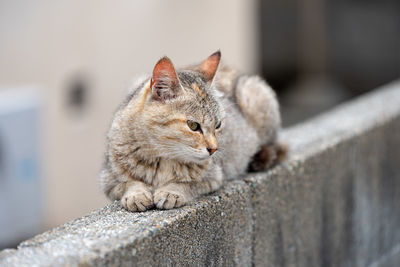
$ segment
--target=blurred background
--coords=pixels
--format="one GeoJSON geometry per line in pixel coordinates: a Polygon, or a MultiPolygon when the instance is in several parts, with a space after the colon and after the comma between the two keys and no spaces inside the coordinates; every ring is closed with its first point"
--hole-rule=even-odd
{"type": "Polygon", "coordinates": [[[306,119],[349,99],[400,77],[400,1],[396,0],[219,0],[190,1],[184,0],[112,1],[40,0],[34,1],[0,0],[0,248],[14,246],[21,240],[102,207],[108,202],[101,192],[98,183],[98,175],[102,164],[106,133],[115,110],[136,76],[151,72],[154,65],[161,56],[168,55],[177,66],[200,62],[217,49],[221,49],[224,61],[244,72],[263,76],[277,92],[282,104],[283,123],[285,127],[306,119]]]}

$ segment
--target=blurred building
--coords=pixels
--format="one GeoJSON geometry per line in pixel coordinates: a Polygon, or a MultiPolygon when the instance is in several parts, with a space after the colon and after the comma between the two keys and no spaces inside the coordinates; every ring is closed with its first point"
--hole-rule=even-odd
{"type": "Polygon", "coordinates": [[[224,60],[247,72],[254,72],[257,68],[256,2],[235,0],[211,1],[164,1],[160,0],[144,1],[49,1],[41,0],[35,1],[0,1],[0,88],[14,88],[22,86],[36,86],[43,101],[41,132],[42,173],[43,227],[48,228],[83,215],[104,205],[107,201],[99,189],[98,174],[102,164],[106,133],[115,110],[136,76],[145,73],[151,73],[153,66],[161,56],[168,55],[177,66],[199,62],[218,49],[222,50],[224,60]]]}
{"type": "Polygon", "coordinates": [[[328,109],[347,99],[368,91],[400,77],[400,1],[394,0],[386,0],[382,1],[372,0],[361,1],[357,0],[306,0],[302,1],[284,0],[259,0],[260,36],[260,64],[261,72],[278,92],[280,96],[285,125],[290,125],[328,109]]]}

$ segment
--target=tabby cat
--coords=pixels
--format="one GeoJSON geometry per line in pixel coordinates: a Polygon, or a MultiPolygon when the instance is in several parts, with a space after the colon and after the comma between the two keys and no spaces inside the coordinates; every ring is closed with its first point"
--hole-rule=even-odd
{"type": "Polygon", "coordinates": [[[100,177],[101,188],[111,200],[120,200],[123,207],[130,211],[144,211],[155,206],[160,209],[170,209],[183,206],[198,196],[217,190],[225,180],[236,178],[249,170],[258,171],[269,167],[281,160],[285,153],[284,147],[277,142],[277,135],[280,128],[280,116],[278,103],[274,92],[262,79],[256,76],[239,75],[234,69],[220,64],[221,52],[217,51],[200,64],[176,70],[169,58],[163,57],[155,65],[152,76],[141,81],[131,92],[116,112],[107,137],[106,159],[100,177]]]}

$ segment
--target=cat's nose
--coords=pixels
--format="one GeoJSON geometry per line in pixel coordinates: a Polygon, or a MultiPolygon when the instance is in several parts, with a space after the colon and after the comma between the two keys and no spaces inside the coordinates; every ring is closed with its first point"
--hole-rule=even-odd
{"type": "Polygon", "coordinates": [[[208,151],[211,156],[213,153],[215,153],[216,150],[217,152],[217,148],[207,148],[208,151]]]}

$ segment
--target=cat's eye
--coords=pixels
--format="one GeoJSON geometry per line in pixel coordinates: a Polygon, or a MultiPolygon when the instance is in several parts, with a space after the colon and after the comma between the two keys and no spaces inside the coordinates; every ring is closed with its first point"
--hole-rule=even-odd
{"type": "Polygon", "coordinates": [[[221,126],[221,121],[219,121],[215,128],[215,129],[219,129],[221,126]]]}
{"type": "Polygon", "coordinates": [[[200,124],[191,120],[189,120],[188,119],[187,124],[192,131],[196,131],[200,130],[200,124]]]}

